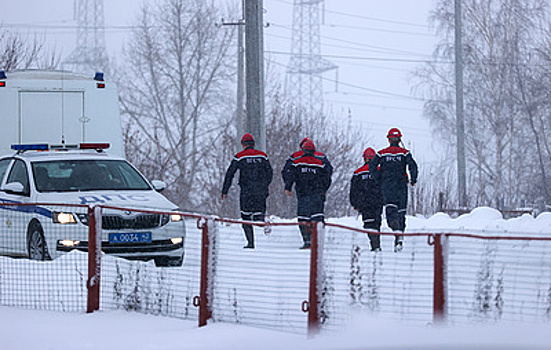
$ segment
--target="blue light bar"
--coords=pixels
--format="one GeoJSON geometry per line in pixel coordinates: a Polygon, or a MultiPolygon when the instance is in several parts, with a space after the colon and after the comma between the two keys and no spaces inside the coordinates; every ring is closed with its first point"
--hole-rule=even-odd
{"type": "Polygon", "coordinates": [[[12,144],[10,149],[17,151],[36,150],[48,150],[49,148],[48,144],[12,144]]]}
{"type": "Polygon", "coordinates": [[[96,72],[94,78],[94,80],[99,81],[104,81],[104,73],[102,72],[96,72]]]}

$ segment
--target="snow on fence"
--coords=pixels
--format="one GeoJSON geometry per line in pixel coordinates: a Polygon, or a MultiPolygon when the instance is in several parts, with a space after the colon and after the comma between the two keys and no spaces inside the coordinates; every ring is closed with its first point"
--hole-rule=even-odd
{"type": "MultiPolygon", "coordinates": [[[[256,250],[244,249],[245,240],[241,227],[242,221],[180,213],[186,218],[185,259],[182,267],[158,267],[151,261],[128,260],[101,253],[90,244],[87,252],[69,250],[53,260],[39,261],[0,256],[0,305],[77,312],[118,309],[195,320],[202,326],[210,322],[229,322],[299,333],[340,330],[356,312],[370,313],[385,318],[423,325],[435,322],[446,322],[450,324],[482,323],[506,321],[547,322],[551,319],[551,237],[529,237],[522,233],[478,232],[409,232],[405,234],[405,249],[397,254],[392,251],[393,234],[381,232],[382,252],[371,252],[365,230],[329,222],[312,227],[315,233],[311,250],[299,250],[302,242],[296,222],[250,223],[255,225],[256,250]]],[[[174,214],[126,208],[74,206],[73,211],[88,211],[90,241],[101,247],[102,228],[101,221],[104,209],[167,215],[174,214]]],[[[0,242],[3,253],[9,244],[5,226],[8,222],[24,234],[29,230],[13,215],[3,220],[0,242]]],[[[70,225],[57,225],[57,237],[67,237],[70,233],[70,225]]]]}

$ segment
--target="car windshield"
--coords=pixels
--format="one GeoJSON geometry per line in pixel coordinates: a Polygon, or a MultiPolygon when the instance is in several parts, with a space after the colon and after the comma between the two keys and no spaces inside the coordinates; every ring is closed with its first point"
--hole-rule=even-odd
{"type": "Polygon", "coordinates": [[[123,160],[59,160],[57,161],[33,162],[32,167],[36,187],[38,192],[57,192],[80,191],[109,190],[150,190],[151,188],[145,180],[130,164],[123,160]]]}

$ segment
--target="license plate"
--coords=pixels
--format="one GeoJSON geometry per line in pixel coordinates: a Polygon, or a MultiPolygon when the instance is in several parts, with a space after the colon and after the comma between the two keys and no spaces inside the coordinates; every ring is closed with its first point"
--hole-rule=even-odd
{"type": "Polygon", "coordinates": [[[152,241],[152,236],[151,232],[144,232],[140,233],[111,233],[109,236],[109,242],[114,244],[123,243],[146,243],[152,241]]]}

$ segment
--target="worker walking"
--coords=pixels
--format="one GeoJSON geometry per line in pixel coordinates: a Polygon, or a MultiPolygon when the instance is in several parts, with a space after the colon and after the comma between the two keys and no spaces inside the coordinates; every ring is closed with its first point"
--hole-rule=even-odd
{"type": "MultiPolygon", "coordinates": [[[[297,198],[297,214],[299,223],[314,222],[322,222],[324,219],[324,205],[326,193],[331,184],[331,173],[326,157],[315,156],[315,146],[312,140],[306,140],[302,147],[303,154],[299,157],[293,159],[288,176],[284,176],[285,182],[285,193],[289,196],[293,196],[291,191],[294,184],[297,198]]],[[[299,227],[304,243],[301,249],[306,249],[310,248],[311,242],[311,233],[309,226],[299,225],[299,227]]]]}
{"type": "Polygon", "coordinates": [[[393,128],[388,131],[387,136],[390,146],[377,152],[373,159],[369,163],[369,169],[380,169],[381,177],[381,187],[383,203],[385,207],[386,218],[388,226],[396,233],[395,237],[394,248],[395,251],[401,251],[403,247],[403,235],[398,234],[404,232],[406,227],[405,218],[408,196],[408,182],[413,186],[417,183],[418,167],[411,153],[406,149],[400,146],[402,135],[399,129],[393,128]],[[410,180],[407,172],[409,172],[410,180]]]}
{"type": "MultiPolygon", "coordinates": [[[[364,164],[354,172],[351,180],[350,193],[349,195],[350,203],[362,216],[363,228],[379,232],[381,225],[381,217],[383,204],[381,196],[380,179],[380,171],[376,168],[370,168],[369,163],[374,157],[376,153],[373,148],[367,148],[363,153],[364,164]]],[[[374,233],[367,233],[369,238],[372,251],[380,251],[380,234],[374,233]]]]}
{"type": "MultiPolygon", "coordinates": [[[[231,163],[226,172],[221,194],[222,199],[226,198],[234,176],[239,169],[240,202],[241,218],[247,221],[264,221],[266,210],[266,200],[269,195],[269,186],[272,180],[273,175],[273,171],[267,154],[254,148],[255,144],[255,140],[251,134],[247,133],[241,139],[243,150],[235,155],[231,163]]],[[[254,230],[252,225],[243,224],[243,228],[247,242],[247,245],[243,247],[249,249],[254,249],[254,230]]]]}

